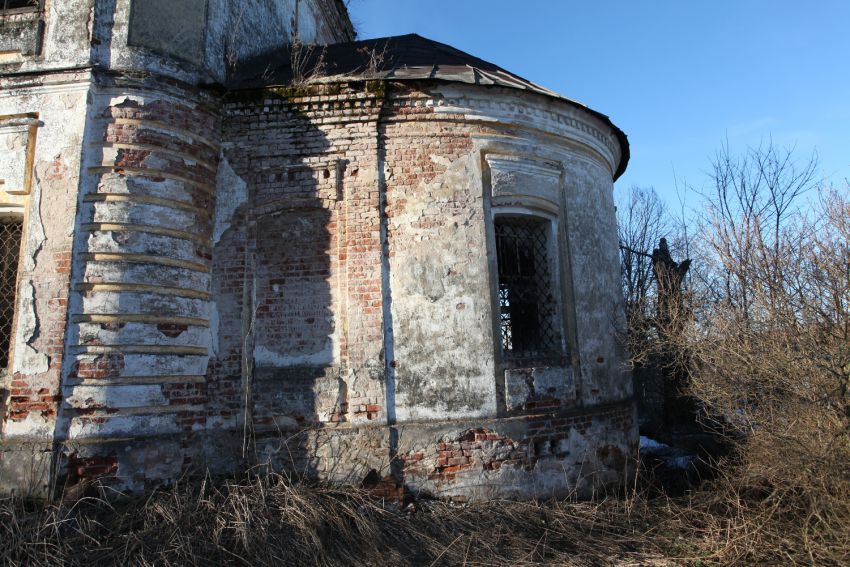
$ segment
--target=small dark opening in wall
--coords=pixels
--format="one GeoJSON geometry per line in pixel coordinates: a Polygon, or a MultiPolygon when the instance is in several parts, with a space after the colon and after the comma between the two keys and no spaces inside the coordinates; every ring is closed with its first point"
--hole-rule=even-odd
{"type": "Polygon", "coordinates": [[[0,12],[27,11],[34,11],[40,9],[41,0],[0,0],[0,12]]]}
{"type": "Polygon", "coordinates": [[[13,332],[13,322],[15,310],[16,298],[17,277],[22,231],[22,219],[16,218],[0,219],[0,373],[6,374],[9,362],[9,354],[13,332]]]}
{"type": "Polygon", "coordinates": [[[549,222],[543,219],[519,217],[497,217],[495,224],[498,272],[501,339],[502,348],[506,361],[522,364],[540,362],[560,353],[560,337],[555,325],[555,311],[556,305],[552,289],[552,279],[548,249],[549,222]]]}

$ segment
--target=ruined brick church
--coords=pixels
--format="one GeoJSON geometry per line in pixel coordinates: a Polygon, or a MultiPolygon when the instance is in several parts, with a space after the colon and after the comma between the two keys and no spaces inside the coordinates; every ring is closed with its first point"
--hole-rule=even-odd
{"type": "Polygon", "coordinates": [[[47,495],[97,479],[120,490],[139,491],[192,474],[229,474],[254,465],[346,483],[387,482],[401,490],[463,498],[528,498],[588,491],[627,479],[637,439],[631,380],[618,334],[623,326],[612,184],[629,161],[627,138],[606,116],[469,54],[413,34],[357,42],[343,0],[0,0],[0,493],[47,495]]]}

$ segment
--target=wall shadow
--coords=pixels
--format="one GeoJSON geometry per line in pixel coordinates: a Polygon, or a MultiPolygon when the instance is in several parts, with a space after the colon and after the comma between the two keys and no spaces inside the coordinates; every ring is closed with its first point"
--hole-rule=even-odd
{"type": "MultiPolygon", "coordinates": [[[[217,351],[210,363],[208,403],[210,419],[241,430],[244,465],[287,471],[306,477],[326,476],[332,463],[316,455],[316,430],[328,423],[341,423],[347,420],[349,395],[340,360],[341,321],[333,306],[339,303],[338,280],[340,269],[336,264],[339,185],[339,169],[324,156],[333,147],[326,135],[305,116],[294,111],[285,97],[276,98],[270,111],[264,108],[266,94],[258,92],[253,100],[238,92],[239,101],[225,106],[222,135],[228,149],[221,155],[236,175],[230,182],[245,185],[244,203],[240,205],[213,251],[212,296],[218,314],[217,351]],[[257,127],[257,116],[263,115],[263,126],[257,127]]],[[[218,199],[240,192],[223,186],[219,178],[218,199]]]]}

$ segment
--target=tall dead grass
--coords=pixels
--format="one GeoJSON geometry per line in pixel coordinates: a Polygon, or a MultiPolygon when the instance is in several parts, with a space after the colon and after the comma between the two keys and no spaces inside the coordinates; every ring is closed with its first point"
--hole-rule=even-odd
{"type": "Polygon", "coordinates": [[[68,504],[57,503],[46,507],[13,500],[0,501],[0,560],[3,564],[54,565],[211,565],[530,565],[557,564],[572,565],[645,564],[662,559],[663,545],[651,536],[659,527],[640,510],[647,502],[611,499],[589,502],[555,501],[545,503],[500,501],[480,504],[453,504],[449,502],[421,500],[404,507],[372,497],[364,490],[294,482],[278,475],[219,483],[191,483],[156,491],[145,499],[117,500],[107,493],[68,504]]]}
{"type": "MultiPolygon", "coordinates": [[[[144,498],[119,498],[102,488],[100,496],[46,506],[12,499],[0,500],[0,565],[317,565],[485,565],[489,566],[540,565],[596,566],[777,564],[846,565],[848,546],[824,547],[823,543],[843,541],[836,533],[818,534],[823,525],[813,522],[805,530],[788,523],[799,517],[799,510],[786,510],[784,494],[732,494],[729,487],[740,486],[738,478],[721,478],[685,496],[673,499],[638,485],[628,497],[536,502],[501,501],[466,504],[421,499],[407,506],[381,500],[360,489],[296,482],[283,476],[273,475],[218,482],[191,482],[156,491],[144,498]]],[[[643,480],[652,481],[645,470],[643,480]]]]}

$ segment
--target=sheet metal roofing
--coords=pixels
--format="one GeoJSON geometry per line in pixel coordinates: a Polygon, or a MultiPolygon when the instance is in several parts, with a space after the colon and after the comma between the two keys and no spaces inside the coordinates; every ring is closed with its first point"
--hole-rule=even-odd
{"type": "Polygon", "coordinates": [[[525,79],[498,66],[452,47],[414,34],[404,35],[329,45],[325,47],[302,46],[294,56],[290,49],[261,55],[241,66],[229,83],[232,88],[256,88],[291,84],[296,77],[314,82],[337,82],[345,80],[436,80],[486,86],[501,86],[536,93],[579,107],[600,119],[610,126],[618,139],[623,154],[614,177],[615,181],[625,170],[629,159],[629,145],[626,135],[612,123],[609,117],[575,101],[525,79]]]}

